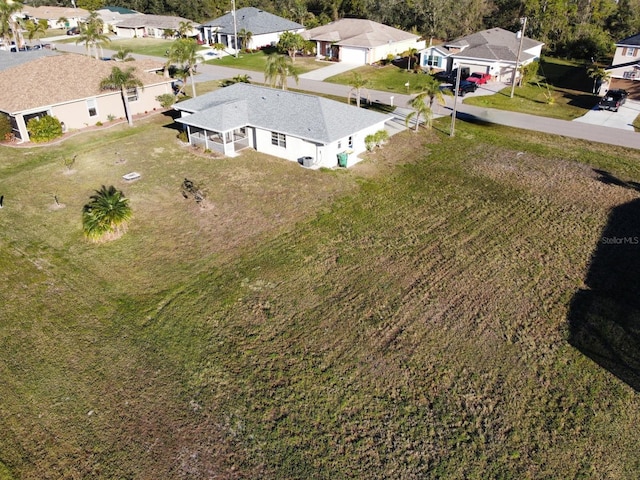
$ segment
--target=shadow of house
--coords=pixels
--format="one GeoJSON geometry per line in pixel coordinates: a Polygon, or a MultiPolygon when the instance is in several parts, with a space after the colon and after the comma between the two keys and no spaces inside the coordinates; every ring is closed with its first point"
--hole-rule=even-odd
{"type": "MultiPolygon", "coordinates": [[[[613,209],[592,256],[590,267],[585,282],[586,287],[577,291],[573,297],[568,315],[569,333],[569,342],[582,353],[632,387],[636,392],[640,390],[640,198],[613,209]]],[[[605,176],[600,179],[606,183],[621,182],[606,172],[605,176]]]]}

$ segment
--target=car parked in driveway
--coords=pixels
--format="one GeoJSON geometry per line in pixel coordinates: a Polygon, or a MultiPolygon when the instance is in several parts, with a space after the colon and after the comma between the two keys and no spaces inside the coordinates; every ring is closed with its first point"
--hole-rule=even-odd
{"type": "MultiPolygon", "coordinates": [[[[465,80],[461,80],[457,91],[457,95],[462,97],[469,93],[475,92],[479,88],[477,83],[465,80]]],[[[454,84],[449,86],[442,87],[452,92],[455,88],[454,84]]]]}
{"type": "Polygon", "coordinates": [[[608,90],[597,106],[601,110],[608,110],[612,111],[617,112],[620,106],[626,102],[628,95],[628,91],[621,89],[608,90]]]}
{"type": "Polygon", "coordinates": [[[66,33],[66,34],[70,36],[73,35],[78,35],[80,34],[80,30],[79,27],[73,27],[69,29],[68,29],[66,33]]]}
{"type": "Polygon", "coordinates": [[[482,85],[487,83],[491,79],[491,75],[487,73],[474,72],[465,80],[476,83],[479,85],[482,85]]]}

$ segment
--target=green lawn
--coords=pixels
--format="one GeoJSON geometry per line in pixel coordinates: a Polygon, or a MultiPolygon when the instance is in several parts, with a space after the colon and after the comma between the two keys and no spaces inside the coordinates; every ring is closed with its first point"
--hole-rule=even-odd
{"type": "Polygon", "coordinates": [[[465,103],[492,108],[513,111],[566,120],[572,120],[583,115],[599,101],[598,97],[592,94],[593,80],[589,79],[584,66],[567,60],[546,58],[540,62],[539,75],[536,81],[521,87],[516,87],[511,99],[511,87],[506,88],[496,95],[479,97],[470,97],[465,99],[465,103]]]}
{"type": "MultiPolygon", "coordinates": [[[[637,250],[629,250],[623,268],[600,269],[608,256],[600,238],[614,226],[615,212],[634,206],[638,196],[631,183],[640,181],[640,151],[493,126],[458,123],[456,138],[445,137],[446,120],[437,120],[433,131],[403,132],[351,170],[311,171],[289,162],[248,151],[233,159],[217,159],[177,143],[170,118],[159,114],[130,128],[125,125],[73,137],[56,146],[0,149],[0,192],[5,198],[0,214],[0,376],[3,395],[0,407],[0,477],[10,479],[73,478],[434,478],[634,478],[640,469],[637,450],[640,398],[633,388],[587,357],[605,345],[614,361],[638,351],[637,250]],[[89,196],[102,184],[122,188],[135,213],[126,235],[114,242],[94,245],[82,239],[80,217],[89,196]],[[597,330],[581,328],[586,317],[613,329],[621,311],[627,323],[617,331],[630,342],[585,342],[597,330]],[[193,180],[207,196],[201,206],[181,195],[183,179],[193,180]],[[576,300],[590,293],[601,295],[578,310],[576,300]],[[127,184],[121,176],[135,170],[143,177],[127,184]],[[598,279],[615,289],[597,290],[598,279]],[[63,160],[78,155],[70,170],[63,160]]],[[[638,225],[618,223],[627,236],[636,235],[638,225]]]]}
{"type": "Polygon", "coordinates": [[[360,67],[351,71],[328,78],[326,81],[345,85],[349,85],[352,80],[354,73],[359,73],[363,79],[368,81],[367,88],[374,90],[393,92],[405,94],[410,93],[418,93],[422,88],[426,79],[426,74],[409,72],[396,66],[390,64],[385,66],[369,65],[360,67]],[[405,86],[409,82],[409,87],[405,86]]]}
{"type": "Polygon", "coordinates": [[[116,51],[120,48],[128,48],[134,53],[159,57],[164,57],[172,42],[171,40],[152,38],[132,38],[128,39],[114,39],[104,47],[116,51]]]}
{"type": "MultiPolygon", "coordinates": [[[[235,56],[229,55],[214,60],[210,60],[206,63],[234,68],[264,72],[265,70],[267,57],[269,53],[273,53],[273,50],[263,50],[252,53],[240,52],[237,59],[235,56]]],[[[326,63],[316,61],[315,57],[303,57],[297,56],[294,61],[294,64],[300,74],[326,66],[326,63]]]]}

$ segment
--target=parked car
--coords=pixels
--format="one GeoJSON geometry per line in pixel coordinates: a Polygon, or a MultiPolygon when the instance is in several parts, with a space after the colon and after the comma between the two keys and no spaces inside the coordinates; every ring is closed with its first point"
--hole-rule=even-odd
{"type": "Polygon", "coordinates": [[[621,89],[608,90],[599,103],[598,106],[600,110],[609,110],[617,112],[620,106],[626,102],[628,95],[628,91],[621,89]]]}
{"type": "Polygon", "coordinates": [[[465,80],[476,83],[480,85],[486,84],[490,79],[491,81],[491,75],[487,73],[474,72],[465,80]]]}
{"type": "MultiPolygon", "coordinates": [[[[457,75],[457,68],[449,72],[444,71],[438,72],[434,75],[436,79],[444,83],[455,83],[457,75]]],[[[461,80],[465,80],[469,75],[468,68],[463,66],[461,73],[461,80]]]]}
{"type": "Polygon", "coordinates": [[[73,27],[66,31],[67,36],[68,35],[78,35],[80,34],[80,30],[79,27],[73,27]]]}
{"type": "MultiPolygon", "coordinates": [[[[462,97],[468,93],[475,92],[478,87],[477,83],[465,80],[462,80],[459,85],[457,95],[462,97]]],[[[443,87],[447,89],[453,91],[455,87],[452,84],[451,86],[443,87]]]]}

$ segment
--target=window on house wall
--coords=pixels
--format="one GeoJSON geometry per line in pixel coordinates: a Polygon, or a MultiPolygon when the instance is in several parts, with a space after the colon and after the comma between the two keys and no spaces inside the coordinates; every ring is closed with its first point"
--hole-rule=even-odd
{"type": "Polygon", "coordinates": [[[271,141],[272,145],[279,146],[279,147],[286,148],[286,135],[281,133],[276,132],[272,132],[271,135],[271,141]]]}
{"type": "Polygon", "coordinates": [[[639,49],[635,48],[627,47],[626,52],[626,56],[635,57],[637,54],[637,50],[639,49]]]}
{"type": "Polygon", "coordinates": [[[97,109],[96,100],[94,99],[87,99],[87,103],[88,113],[90,117],[98,116],[97,115],[97,109]]]}
{"type": "Polygon", "coordinates": [[[431,55],[427,57],[427,65],[430,66],[439,66],[440,62],[440,57],[435,55],[431,55]]]}
{"type": "Polygon", "coordinates": [[[342,148],[342,142],[340,139],[337,143],[337,148],[340,149],[342,148]]]}
{"type": "Polygon", "coordinates": [[[138,100],[138,91],[137,87],[135,87],[127,89],[127,98],[128,102],[134,102],[138,100]]]}
{"type": "Polygon", "coordinates": [[[348,139],[348,146],[349,148],[353,148],[353,136],[349,136],[348,139]]]}

